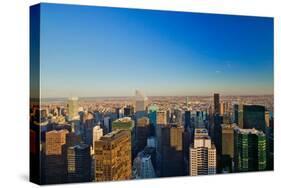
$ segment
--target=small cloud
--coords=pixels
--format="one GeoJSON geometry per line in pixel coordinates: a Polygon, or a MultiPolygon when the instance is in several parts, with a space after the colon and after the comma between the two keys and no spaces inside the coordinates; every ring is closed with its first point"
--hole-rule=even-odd
{"type": "Polygon", "coordinates": [[[222,72],[220,70],[216,70],[216,71],[214,72],[218,74],[222,72]]]}

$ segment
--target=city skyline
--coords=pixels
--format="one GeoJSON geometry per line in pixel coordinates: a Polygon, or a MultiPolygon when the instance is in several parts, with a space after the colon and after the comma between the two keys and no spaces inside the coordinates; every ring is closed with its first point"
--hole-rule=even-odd
{"type": "Polygon", "coordinates": [[[41,98],[55,98],[77,96],[81,97],[120,96],[128,96],[133,95],[133,91],[138,88],[148,96],[210,96],[215,92],[225,95],[273,95],[273,19],[262,17],[238,16],[167,11],[144,10],[117,8],[63,5],[42,3],[41,8],[41,44],[40,48],[41,62],[41,98]]]}

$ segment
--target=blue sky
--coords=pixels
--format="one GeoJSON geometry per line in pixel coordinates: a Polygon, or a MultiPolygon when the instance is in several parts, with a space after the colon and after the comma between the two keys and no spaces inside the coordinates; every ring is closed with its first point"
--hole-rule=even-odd
{"type": "Polygon", "coordinates": [[[133,95],[135,89],[139,89],[148,95],[212,95],[215,91],[225,95],[266,94],[273,94],[273,18],[232,16],[209,14],[201,14],[166,11],[159,11],[66,5],[44,4],[41,7],[41,93],[42,97],[62,97],[77,96],[81,97],[102,96],[128,96],[133,95]]]}

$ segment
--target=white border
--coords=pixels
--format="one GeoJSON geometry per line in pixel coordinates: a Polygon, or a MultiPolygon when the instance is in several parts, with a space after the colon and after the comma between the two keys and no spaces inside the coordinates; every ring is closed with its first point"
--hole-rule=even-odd
{"type": "MultiPolygon", "coordinates": [[[[40,2],[35,0],[8,0],[1,2],[0,10],[0,44],[1,48],[0,59],[1,66],[0,71],[0,95],[0,112],[1,116],[0,127],[1,132],[0,137],[0,187],[33,187],[38,186],[28,182],[28,135],[29,131],[28,118],[29,90],[29,81],[28,77],[29,73],[29,13],[28,6],[40,2]]],[[[280,17],[281,17],[280,4],[278,0],[189,0],[79,0],[45,0],[45,2],[106,6],[120,7],[184,11],[241,15],[264,16],[274,17],[275,31],[275,75],[274,79],[275,85],[275,166],[275,172],[237,174],[197,177],[171,178],[165,178],[154,180],[130,181],[103,183],[84,183],[83,186],[88,187],[136,187],[198,187],[267,187],[277,184],[280,173],[280,129],[281,115],[280,111],[281,103],[280,91],[281,87],[280,80],[281,71],[280,58],[280,36],[281,32],[280,17]]],[[[68,185],[58,185],[58,187],[75,187],[83,185],[81,184],[72,184],[68,185]]]]}

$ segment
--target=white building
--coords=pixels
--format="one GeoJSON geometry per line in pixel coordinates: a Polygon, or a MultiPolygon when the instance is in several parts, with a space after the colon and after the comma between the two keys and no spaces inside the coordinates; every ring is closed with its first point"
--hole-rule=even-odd
{"type": "Polygon", "coordinates": [[[211,143],[211,139],[208,135],[208,133],[207,129],[201,128],[197,128],[196,130],[195,128],[194,139],[194,143],[190,146],[189,150],[190,158],[190,175],[192,176],[201,175],[216,174],[216,150],[215,145],[211,143]]]}
{"type": "Polygon", "coordinates": [[[79,119],[78,108],[79,110],[78,102],[78,98],[76,97],[72,97],[70,98],[69,98],[67,103],[68,105],[68,112],[69,120],[75,120],[79,119]]]}
{"type": "Polygon", "coordinates": [[[95,146],[95,141],[98,141],[103,135],[103,129],[99,126],[101,125],[98,125],[94,127],[93,130],[93,145],[91,154],[93,155],[94,154],[95,146]]]}

